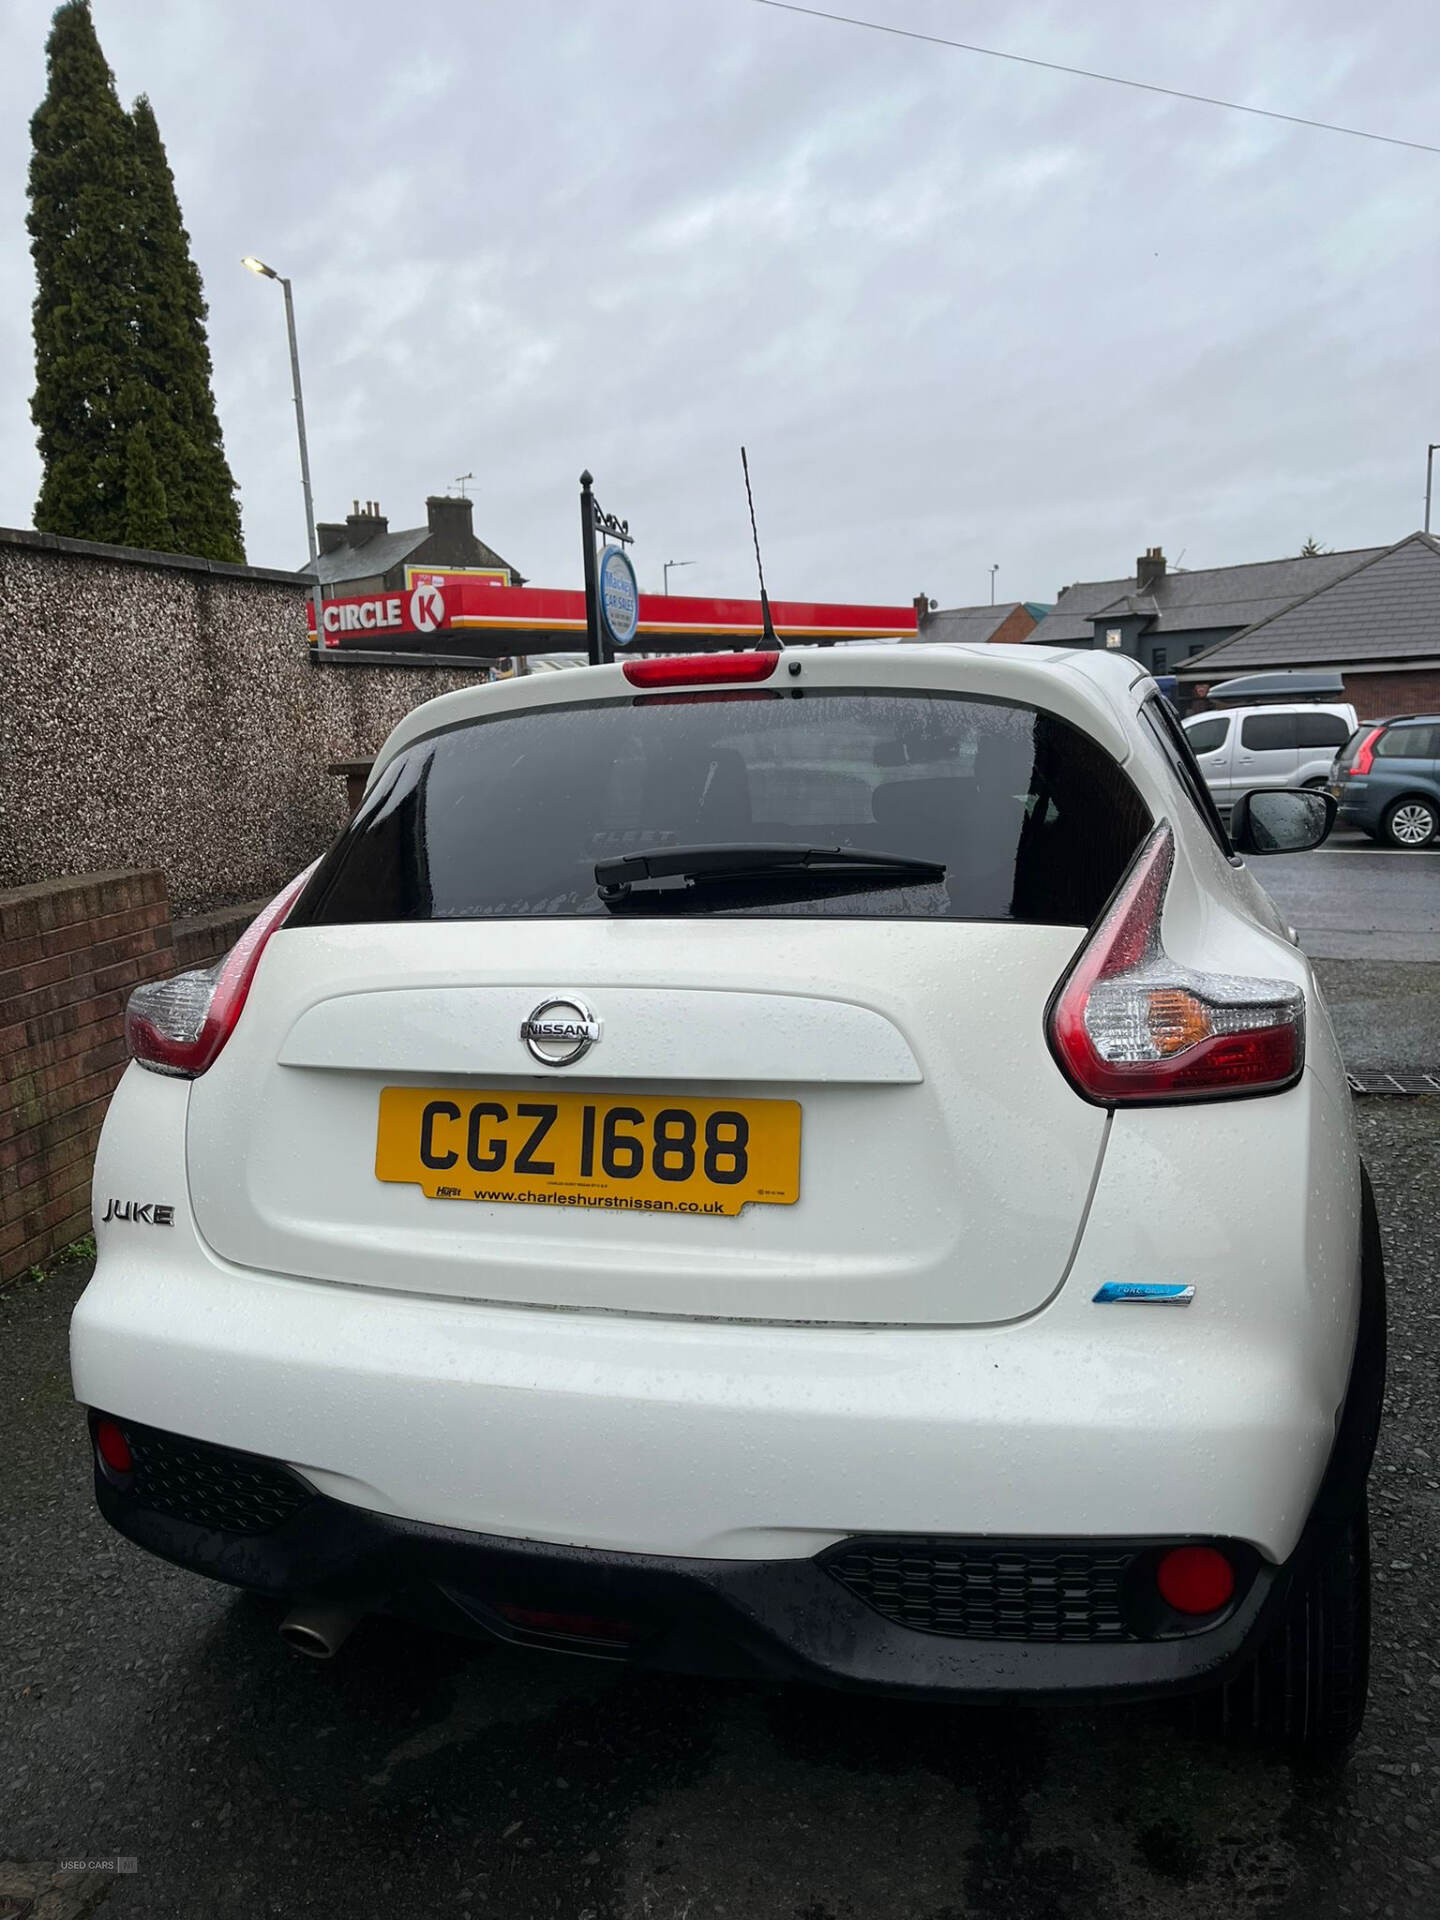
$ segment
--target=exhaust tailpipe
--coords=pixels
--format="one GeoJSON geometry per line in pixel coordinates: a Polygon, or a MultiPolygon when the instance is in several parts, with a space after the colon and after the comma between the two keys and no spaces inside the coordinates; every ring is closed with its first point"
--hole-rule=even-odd
{"type": "Polygon", "coordinates": [[[280,1637],[296,1652],[313,1659],[324,1660],[332,1658],[343,1644],[361,1615],[360,1611],[341,1605],[296,1608],[286,1616],[279,1628],[280,1637]]]}

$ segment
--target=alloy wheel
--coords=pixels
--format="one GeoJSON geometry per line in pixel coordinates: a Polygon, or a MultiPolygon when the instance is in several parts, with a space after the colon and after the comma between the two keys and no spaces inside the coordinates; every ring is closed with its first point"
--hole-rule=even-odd
{"type": "Polygon", "coordinates": [[[1396,843],[1405,847],[1421,847],[1428,843],[1435,834],[1436,820],[1433,810],[1423,802],[1414,801],[1401,804],[1394,809],[1389,819],[1389,830],[1396,843]]]}

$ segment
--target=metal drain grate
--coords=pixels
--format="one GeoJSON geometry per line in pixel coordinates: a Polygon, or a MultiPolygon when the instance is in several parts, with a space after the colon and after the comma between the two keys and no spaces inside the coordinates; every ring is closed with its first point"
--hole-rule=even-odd
{"type": "Polygon", "coordinates": [[[920,1631],[974,1639],[1095,1642],[1129,1638],[1120,1606],[1122,1582],[1134,1558],[1134,1550],[1052,1546],[999,1547],[986,1544],[909,1545],[880,1542],[848,1544],[827,1561],[828,1570],[850,1590],[891,1621],[920,1631]]]}
{"type": "Polygon", "coordinates": [[[1370,1069],[1348,1072],[1347,1079],[1353,1095],[1440,1095],[1440,1069],[1429,1071],[1396,1068],[1392,1070],[1382,1069],[1370,1069]]]}

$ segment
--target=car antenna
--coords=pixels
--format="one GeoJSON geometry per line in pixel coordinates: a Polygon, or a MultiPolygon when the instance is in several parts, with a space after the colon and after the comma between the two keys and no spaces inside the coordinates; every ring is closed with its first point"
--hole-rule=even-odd
{"type": "Polygon", "coordinates": [[[762,613],[762,627],[761,648],[779,650],[785,646],[774,628],[764,577],[746,449],[742,444],[741,454],[760,591],[760,601],[762,613]]]}

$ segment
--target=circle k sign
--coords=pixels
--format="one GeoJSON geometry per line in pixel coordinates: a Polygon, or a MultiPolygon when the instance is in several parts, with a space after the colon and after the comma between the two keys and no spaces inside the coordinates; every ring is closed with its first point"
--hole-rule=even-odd
{"type": "Polygon", "coordinates": [[[410,596],[409,608],[412,627],[421,632],[433,632],[445,624],[446,612],[443,594],[439,586],[423,584],[416,585],[410,596]]]}

